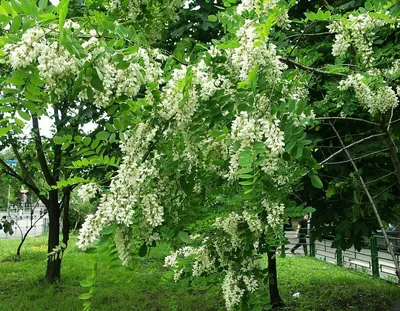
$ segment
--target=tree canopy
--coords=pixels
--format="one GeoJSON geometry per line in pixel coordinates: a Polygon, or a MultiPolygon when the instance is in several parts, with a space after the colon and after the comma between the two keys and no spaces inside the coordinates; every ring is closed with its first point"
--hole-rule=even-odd
{"type": "MultiPolygon", "coordinates": [[[[90,198],[102,193],[97,210],[87,218],[80,231],[78,245],[86,250],[103,235],[113,237],[122,263],[128,264],[133,252],[143,255],[159,240],[167,240],[182,246],[165,259],[165,265],[173,269],[176,281],[183,275],[197,277],[217,273],[222,276],[222,289],[228,311],[240,307],[253,310],[265,308],[261,288],[276,271],[265,271],[259,260],[267,253],[271,269],[276,248],[284,243],[283,225],[289,217],[299,217],[316,209],[321,202],[313,196],[313,190],[299,195],[302,189],[324,188],[326,181],[317,175],[323,164],[337,154],[312,153],[321,141],[329,141],[332,149],[344,134],[351,131],[350,144],[362,144],[353,140],[357,133],[384,137],[388,154],[385,167],[394,166],[394,176],[400,181],[400,167],[394,142],[397,136],[395,129],[399,92],[398,79],[400,75],[397,47],[400,7],[396,1],[367,1],[363,4],[352,1],[316,4],[303,1],[263,0],[224,1],[215,5],[201,2],[185,11],[183,1],[89,1],[77,3],[21,0],[3,1],[0,11],[3,28],[2,45],[3,76],[0,135],[7,137],[20,133],[26,121],[32,121],[37,154],[51,196],[59,204],[55,190],[64,190],[80,182],[93,182],[81,188],[80,195],[90,198]],[[57,132],[51,141],[54,170],[50,171],[43,149],[38,123],[41,115],[53,115],[57,132]],[[334,120],[362,120],[374,125],[377,129],[341,128],[334,120]],[[106,174],[88,175],[87,167],[99,164],[113,167],[106,174]],[[90,135],[83,134],[80,127],[93,118],[99,129],[90,135]],[[69,172],[60,176],[62,150],[67,153],[65,169],[69,172]],[[122,153],[121,161],[113,154],[117,142],[122,153]],[[327,138],[328,134],[324,122],[331,127],[336,138],[327,138]],[[193,18],[193,23],[186,28],[183,16],[193,18]],[[87,179],[68,178],[83,173],[87,179]]],[[[361,213],[354,214],[340,232],[349,232],[361,213]]],[[[329,183],[328,198],[339,188],[337,180],[329,183]]],[[[352,234],[343,234],[343,243],[347,243],[352,234]]],[[[346,180],[356,173],[346,170],[346,180]]],[[[341,153],[351,145],[339,147],[341,153]]],[[[372,214],[368,205],[364,214],[372,214]]]]}

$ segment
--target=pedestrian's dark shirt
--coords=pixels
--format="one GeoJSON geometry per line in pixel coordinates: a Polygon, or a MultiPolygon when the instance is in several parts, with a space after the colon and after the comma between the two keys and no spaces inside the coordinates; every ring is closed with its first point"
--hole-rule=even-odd
{"type": "Polygon", "coordinates": [[[300,224],[300,229],[299,234],[303,236],[305,236],[307,232],[308,225],[308,221],[304,219],[303,219],[298,222],[299,226],[300,224]]]}

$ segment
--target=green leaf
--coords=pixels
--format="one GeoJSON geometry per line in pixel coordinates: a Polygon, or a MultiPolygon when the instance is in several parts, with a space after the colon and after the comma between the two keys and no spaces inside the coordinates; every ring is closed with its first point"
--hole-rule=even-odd
{"type": "Polygon", "coordinates": [[[0,103],[12,103],[17,101],[18,100],[14,97],[3,97],[5,98],[0,98],[0,103]]]}
{"type": "Polygon", "coordinates": [[[250,179],[254,177],[253,175],[249,174],[242,174],[244,175],[239,175],[239,178],[244,179],[250,179]]]}
{"type": "Polygon", "coordinates": [[[1,6],[6,10],[8,14],[12,14],[12,8],[9,2],[4,0],[1,0],[1,6]]]}
{"type": "Polygon", "coordinates": [[[26,125],[25,124],[22,120],[18,118],[14,118],[14,120],[19,127],[22,128],[26,125]]]}
{"type": "Polygon", "coordinates": [[[16,15],[12,20],[12,21],[10,29],[13,33],[14,32],[18,31],[21,25],[21,22],[22,20],[20,15],[16,15]]]}
{"type": "Polygon", "coordinates": [[[115,230],[114,226],[108,226],[104,228],[100,231],[101,236],[102,235],[110,235],[114,233],[114,228],[115,230]]]}
{"type": "Polygon", "coordinates": [[[114,132],[115,130],[114,126],[112,124],[108,123],[105,124],[105,125],[108,131],[110,132],[114,132]]]}
{"type": "Polygon", "coordinates": [[[139,256],[142,257],[146,256],[147,252],[147,247],[146,243],[143,243],[141,247],[139,249],[139,256]]]}
{"type": "Polygon", "coordinates": [[[104,87],[102,82],[98,76],[93,76],[91,80],[91,86],[98,91],[102,92],[104,91],[104,87]]]}
{"type": "Polygon", "coordinates": [[[213,15],[209,15],[208,18],[208,20],[212,22],[216,22],[218,20],[217,16],[213,15]]]}
{"type": "Polygon", "coordinates": [[[320,189],[323,188],[323,184],[321,180],[318,175],[313,174],[309,176],[311,177],[310,178],[313,186],[320,189]]]}
{"type": "Polygon", "coordinates": [[[11,3],[14,10],[18,13],[23,13],[22,7],[21,3],[17,0],[10,0],[11,3]]]}
{"type": "Polygon", "coordinates": [[[65,151],[71,144],[71,142],[66,142],[62,145],[61,150],[65,151]]]}
{"type": "Polygon", "coordinates": [[[30,82],[35,85],[39,87],[41,87],[45,85],[45,82],[42,80],[36,75],[31,75],[30,78],[30,82]]]}
{"type": "Polygon", "coordinates": [[[116,65],[117,70],[118,69],[123,70],[129,67],[130,65],[130,63],[126,61],[122,61],[120,62],[116,65]]]}
{"type": "Polygon", "coordinates": [[[33,84],[31,83],[27,85],[26,88],[29,92],[30,93],[35,96],[41,95],[42,94],[39,88],[33,84]]]}
{"type": "Polygon", "coordinates": [[[64,138],[59,136],[55,136],[53,139],[53,142],[57,145],[61,145],[63,144],[65,140],[64,138]]]}
{"type": "Polygon", "coordinates": [[[286,149],[287,152],[290,152],[296,144],[296,142],[297,141],[293,140],[291,141],[287,144],[285,149],[286,149]]]}
{"type": "Polygon", "coordinates": [[[85,137],[83,140],[83,144],[87,146],[91,143],[91,138],[89,137],[85,137]]]}
{"type": "Polygon", "coordinates": [[[241,174],[245,174],[249,173],[253,171],[253,168],[243,168],[241,169],[236,173],[241,174]]]}
{"type": "Polygon", "coordinates": [[[77,298],[84,300],[90,299],[92,297],[92,293],[85,293],[81,295],[77,298]]]}
{"type": "Polygon", "coordinates": [[[191,241],[189,234],[187,232],[181,231],[178,233],[178,237],[184,242],[188,244],[192,243],[192,239],[191,241]]]}
{"type": "Polygon", "coordinates": [[[238,183],[241,185],[246,186],[254,185],[252,184],[255,182],[251,181],[243,181],[238,183]]]}
{"type": "Polygon", "coordinates": [[[11,130],[11,126],[9,126],[5,128],[0,128],[0,137],[5,135],[11,130]]]}
{"type": "Polygon", "coordinates": [[[26,91],[25,90],[24,95],[26,98],[27,99],[33,102],[42,102],[42,100],[36,96],[31,94],[30,92],[26,91]]]}
{"type": "Polygon", "coordinates": [[[7,81],[9,83],[17,86],[24,85],[25,83],[25,81],[19,78],[15,77],[10,77],[12,78],[8,78],[7,81]]]}
{"type": "Polygon", "coordinates": [[[18,113],[21,118],[27,121],[29,121],[31,117],[30,118],[30,114],[24,111],[20,110],[18,110],[18,113]]]}
{"type": "Polygon", "coordinates": [[[90,287],[94,285],[94,279],[92,278],[88,278],[85,280],[80,282],[80,285],[83,287],[90,287]]]}
{"type": "Polygon", "coordinates": [[[108,140],[109,136],[109,133],[105,131],[101,131],[96,134],[96,138],[101,141],[104,141],[108,140]]]}
{"type": "Polygon", "coordinates": [[[99,145],[100,141],[101,140],[96,139],[92,142],[91,147],[93,149],[94,149],[99,145]]]}
{"type": "Polygon", "coordinates": [[[60,36],[62,36],[63,35],[65,30],[63,28],[68,11],[69,0],[61,0],[60,3],[57,8],[58,9],[59,21],[58,30],[59,28],[60,36]]]}

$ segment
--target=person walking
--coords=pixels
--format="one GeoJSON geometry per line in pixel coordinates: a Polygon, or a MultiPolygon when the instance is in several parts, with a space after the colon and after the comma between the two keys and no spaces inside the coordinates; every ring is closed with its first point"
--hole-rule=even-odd
{"type": "Polygon", "coordinates": [[[308,227],[308,224],[309,214],[305,215],[303,219],[298,222],[298,224],[296,232],[296,238],[300,239],[299,240],[297,244],[291,249],[291,253],[294,254],[295,250],[301,246],[302,244],[304,252],[304,253],[306,256],[308,255],[307,246],[306,236],[308,227]]]}

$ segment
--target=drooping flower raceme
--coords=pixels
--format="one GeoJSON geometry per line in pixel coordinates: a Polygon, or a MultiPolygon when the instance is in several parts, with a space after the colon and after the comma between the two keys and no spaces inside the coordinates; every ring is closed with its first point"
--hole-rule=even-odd
{"type": "Polygon", "coordinates": [[[270,172],[274,172],[278,167],[271,167],[271,160],[280,158],[284,151],[285,146],[283,133],[279,128],[279,120],[270,120],[262,118],[256,119],[252,118],[246,111],[242,111],[233,122],[231,136],[233,142],[240,143],[240,148],[235,151],[232,147],[231,150],[230,170],[227,176],[230,179],[237,179],[236,173],[239,168],[239,156],[245,147],[250,147],[257,142],[263,142],[268,152],[268,156],[269,160],[265,162],[266,165],[263,170],[267,172],[267,166],[270,172]]]}
{"type": "MultiPolygon", "coordinates": [[[[147,161],[144,159],[147,149],[157,132],[157,128],[144,123],[138,125],[134,134],[121,145],[121,150],[126,154],[116,176],[112,179],[109,193],[103,195],[98,208],[95,214],[89,218],[87,218],[78,238],[78,246],[84,249],[90,246],[90,244],[98,238],[100,232],[104,227],[113,222],[128,227],[132,224],[135,211],[135,206],[141,201],[140,194],[141,186],[145,183],[148,178],[158,175],[154,160],[158,157],[154,157],[147,161]]],[[[159,206],[155,206],[158,212],[150,210],[144,212],[144,216],[148,217],[146,221],[149,225],[158,226],[161,222],[162,213],[159,206]]],[[[147,238],[150,236],[145,236],[142,238],[147,238]]],[[[145,234],[149,234],[148,230],[145,234]]],[[[145,200],[145,207],[147,202],[145,200]]]]}
{"type": "Polygon", "coordinates": [[[90,183],[82,185],[81,185],[79,189],[78,190],[78,196],[83,202],[88,201],[93,198],[95,198],[98,193],[99,193],[100,189],[99,185],[96,183],[90,183]]]}
{"type": "Polygon", "coordinates": [[[329,25],[328,28],[331,33],[336,33],[332,54],[335,56],[344,56],[350,46],[350,42],[354,45],[361,57],[364,64],[369,67],[373,64],[374,60],[372,45],[376,29],[386,24],[387,22],[381,19],[372,16],[367,13],[356,15],[350,14],[347,20],[338,20],[329,25]]]}
{"type": "Polygon", "coordinates": [[[348,90],[351,88],[355,90],[355,94],[361,105],[365,107],[369,112],[373,116],[379,113],[384,113],[393,108],[398,107],[398,99],[395,92],[391,86],[385,86],[379,87],[374,90],[364,82],[365,77],[360,74],[353,74],[355,75],[350,75],[347,79],[340,81],[339,88],[341,90],[348,90]]]}
{"type": "Polygon", "coordinates": [[[240,80],[246,80],[250,72],[257,66],[260,68],[267,70],[268,74],[266,76],[267,80],[272,84],[277,83],[280,79],[282,72],[287,66],[280,61],[276,51],[276,46],[271,43],[261,41],[254,25],[252,20],[246,20],[244,25],[238,29],[236,36],[241,39],[239,40],[240,46],[228,51],[227,52],[235,73],[238,74],[240,80]]]}

